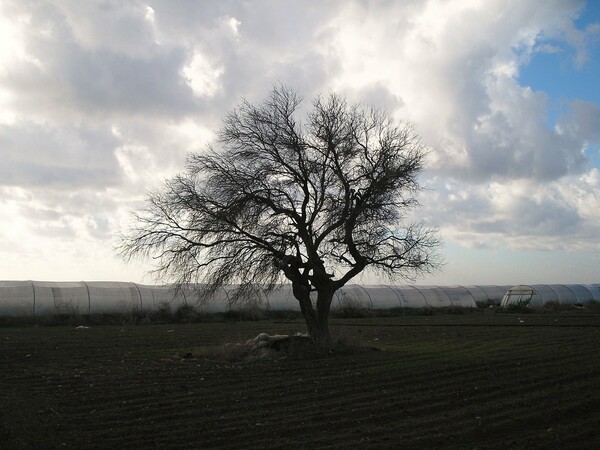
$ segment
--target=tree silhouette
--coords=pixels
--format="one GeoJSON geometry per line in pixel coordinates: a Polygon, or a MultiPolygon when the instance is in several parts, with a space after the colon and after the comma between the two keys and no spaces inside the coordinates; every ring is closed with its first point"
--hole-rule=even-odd
{"type": "Polygon", "coordinates": [[[135,214],[136,224],[124,238],[121,248],[125,257],[152,256],[157,262],[157,274],[182,283],[203,282],[211,294],[223,285],[237,284],[239,296],[244,296],[257,286],[273,290],[284,278],[291,282],[293,294],[298,301],[311,338],[315,343],[326,345],[331,343],[328,321],[331,303],[335,292],[368,267],[391,276],[413,279],[440,266],[435,250],[439,244],[436,231],[417,223],[404,223],[407,212],[419,205],[415,197],[420,187],[417,178],[424,164],[425,150],[410,125],[399,125],[385,112],[349,104],[337,95],[316,98],[302,123],[297,120],[302,101],[292,89],[277,86],[264,103],[254,105],[246,101],[226,116],[215,144],[204,152],[191,154],[187,162],[187,171],[167,181],[163,190],[149,195],[145,209],[135,214]]]}

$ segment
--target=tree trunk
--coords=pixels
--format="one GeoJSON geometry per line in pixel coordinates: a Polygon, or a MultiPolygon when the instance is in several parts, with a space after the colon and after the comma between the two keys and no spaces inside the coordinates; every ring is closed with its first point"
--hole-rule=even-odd
{"type": "Polygon", "coordinates": [[[315,343],[323,346],[328,347],[332,345],[332,340],[329,328],[328,319],[324,319],[321,317],[317,317],[317,321],[313,324],[312,328],[309,332],[311,340],[315,343]]]}
{"type": "Polygon", "coordinates": [[[300,304],[301,311],[305,320],[310,338],[313,343],[327,347],[332,346],[332,340],[329,328],[329,312],[334,292],[331,288],[328,287],[317,290],[317,296],[316,309],[313,307],[309,291],[305,289],[293,289],[294,293],[300,304]]]}

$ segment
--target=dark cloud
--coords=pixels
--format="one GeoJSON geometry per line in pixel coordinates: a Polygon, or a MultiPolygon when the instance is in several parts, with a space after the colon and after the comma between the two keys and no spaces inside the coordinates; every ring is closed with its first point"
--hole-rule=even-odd
{"type": "MultiPolygon", "coordinates": [[[[118,40],[111,45],[102,45],[106,41],[113,41],[119,36],[123,41],[123,48],[134,47],[128,40],[132,24],[126,21],[118,21],[115,26],[99,29],[102,24],[95,21],[93,11],[88,11],[89,16],[82,16],[88,24],[95,23],[96,30],[86,43],[77,37],[78,9],[65,14],[63,10],[46,3],[36,3],[36,7],[28,9],[24,7],[22,13],[26,14],[30,23],[24,44],[28,57],[7,68],[6,73],[0,76],[1,84],[13,93],[13,107],[35,114],[52,114],[57,112],[95,116],[113,116],[137,114],[147,116],[158,115],[171,118],[184,116],[199,108],[192,91],[181,72],[190,56],[185,45],[159,45],[145,32],[135,45],[140,51],[122,51],[118,40]]],[[[117,9],[114,5],[108,12],[117,9]]]]}
{"type": "Polygon", "coordinates": [[[579,100],[576,100],[570,103],[571,116],[564,118],[562,125],[567,129],[570,134],[577,134],[585,138],[591,144],[600,145],[600,106],[595,104],[579,100]]]}
{"type": "Polygon", "coordinates": [[[118,141],[109,130],[88,128],[59,128],[28,122],[20,122],[13,125],[0,125],[0,147],[2,151],[2,163],[0,167],[0,184],[6,186],[53,186],[59,188],[78,188],[84,186],[92,186],[103,188],[120,184],[122,178],[117,161],[113,153],[118,141]]]}
{"type": "Polygon", "coordinates": [[[76,48],[71,49],[63,48],[64,53],[58,58],[68,56],[60,65],[69,96],[77,108],[86,111],[92,116],[100,112],[108,114],[122,114],[157,115],[172,119],[186,115],[198,108],[192,91],[181,76],[180,72],[187,58],[184,49],[176,49],[164,52],[160,51],[150,59],[137,59],[100,51],[91,54],[76,48]]]}
{"type": "Polygon", "coordinates": [[[522,237],[529,236],[559,236],[572,234],[582,222],[581,218],[576,208],[571,205],[558,203],[547,199],[543,201],[536,201],[530,198],[523,197],[515,199],[515,203],[504,211],[501,219],[491,220],[480,217],[480,221],[474,222],[471,231],[484,234],[489,233],[496,233],[501,235],[522,237]]]}
{"type": "Polygon", "coordinates": [[[557,180],[564,176],[581,174],[589,168],[582,150],[590,140],[595,140],[597,135],[594,125],[598,118],[598,109],[594,105],[574,103],[570,112],[552,129],[544,123],[548,113],[545,94],[535,93],[512,82],[512,86],[507,86],[502,91],[494,92],[489,104],[490,111],[473,118],[461,129],[451,134],[454,138],[438,144],[435,149],[439,157],[437,169],[446,176],[453,176],[466,182],[485,183],[492,181],[527,179],[542,182],[557,180]]]}
{"type": "Polygon", "coordinates": [[[393,113],[401,108],[404,104],[403,100],[392,92],[389,88],[378,82],[366,86],[354,93],[353,97],[358,102],[365,105],[370,105],[384,110],[389,113],[393,113]]]}
{"type": "Polygon", "coordinates": [[[512,119],[501,113],[496,113],[486,119],[486,130],[470,134],[467,146],[469,164],[463,168],[462,174],[467,179],[482,182],[507,179],[535,179],[541,181],[556,180],[566,175],[580,173],[585,167],[585,161],[581,153],[585,138],[583,135],[563,134],[546,128],[534,118],[524,117],[520,122],[517,117],[512,119]]]}
{"type": "Polygon", "coordinates": [[[423,192],[421,202],[425,207],[419,213],[420,218],[426,218],[428,223],[438,226],[447,237],[473,248],[484,246],[492,248],[558,248],[567,249],[586,247],[597,248],[597,241],[600,200],[597,194],[600,187],[600,173],[594,169],[590,174],[582,177],[567,177],[557,182],[548,183],[541,187],[531,180],[514,180],[510,182],[467,185],[456,182],[450,184],[439,179],[431,181],[432,190],[423,192]]]}
{"type": "MultiPolygon", "coordinates": [[[[96,189],[83,187],[79,189],[67,192],[33,187],[29,192],[28,201],[21,203],[20,214],[29,218],[37,220],[55,221],[65,216],[76,217],[84,217],[89,214],[95,217],[108,217],[122,206],[126,207],[130,206],[125,198],[115,198],[113,190],[100,191],[96,189]]],[[[11,198],[11,192],[5,192],[4,197],[11,198]]]]}

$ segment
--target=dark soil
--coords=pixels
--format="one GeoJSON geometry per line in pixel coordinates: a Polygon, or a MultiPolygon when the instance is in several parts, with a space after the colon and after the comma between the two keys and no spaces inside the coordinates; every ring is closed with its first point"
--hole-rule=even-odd
{"type": "Polygon", "coordinates": [[[600,448],[600,316],[500,316],[481,314],[346,319],[332,327],[350,340],[383,350],[378,352],[337,352],[318,358],[272,358],[230,362],[201,355],[228,342],[244,342],[261,332],[291,334],[304,330],[301,322],[204,323],[183,325],[93,326],[81,329],[73,327],[0,327],[0,449],[72,448],[127,449],[170,448],[496,448],[600,448]]]}

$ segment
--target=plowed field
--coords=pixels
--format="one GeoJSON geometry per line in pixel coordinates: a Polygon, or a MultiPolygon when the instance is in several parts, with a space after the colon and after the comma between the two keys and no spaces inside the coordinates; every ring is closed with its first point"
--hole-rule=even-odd
{"type": "Polygon", "coordinates": [[[203,349],[227,342],[241,342],[262,332],[291,334],[304,329],[300,322],[277,323],[271,322],[216,323],[177,325],[98,326],[85,329],[70,327],[0,327],[0,449],[41,448],[105,449],[198,448],[408,448],[600,448],[600,316],[527,316],[473,314],[342,320],[336,321],[335,329],[383,350],[311,360],[260,360],[232,363],[202,358],[203,349]]]}

